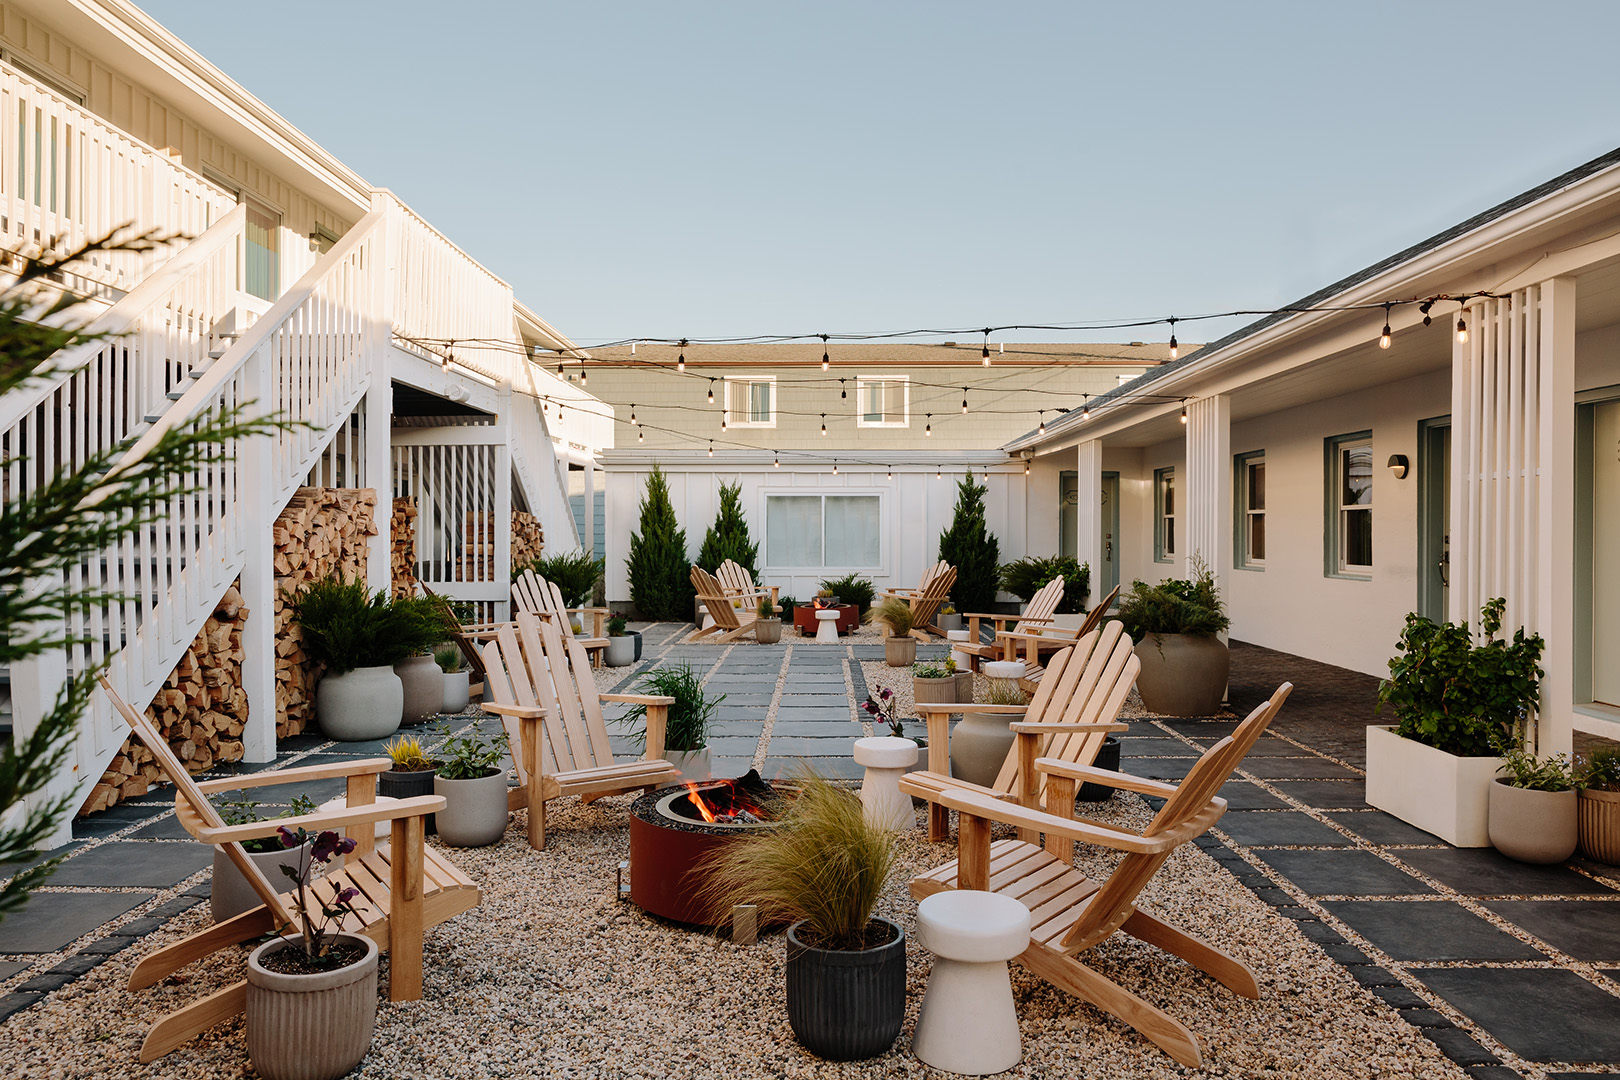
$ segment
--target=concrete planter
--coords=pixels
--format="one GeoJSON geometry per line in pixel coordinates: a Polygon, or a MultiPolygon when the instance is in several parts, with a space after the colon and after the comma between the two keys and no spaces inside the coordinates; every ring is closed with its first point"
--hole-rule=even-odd
{"type": "Polygon", "coordinates": [[[700,782],[712,778],[712,748],[705,746],[695,750],[682,751],[666,750],[663,757],[680,771],[680,782],[700,782]]]}
{"type": "Polygon", "coordinates": [[[432,655],[410,657],[395,664],[394,671],[402,682],[403,696],[401,726],[416,726],[435,716],[443,703],[444,689],[443,673],[432,655]]]}
{"type": "Polygon", "coordinates": [[[903,636],[891,634],[884,639],[886,665],[892,667],[910,667],[915,663],[917,643],[917,639],[908,634],[903,636]]]}
{"type": "Polygon", "coordinates": [[[1146,710],[1157,715],[1184,717],[1210,716],[1218,712],[1228,679],[1230,662],[1228,646],[1212,635],[1147,634],[1134,651],[1141,664],[1136,684],[1146,710]]]}
{"type": "Polygon", "coordinates": [[[1577,793],[1574,789],[1554,792],[1510,786],[1507,777],[1498,777],[1489,787],[1488,832],[1491,845],[1503,854],[1522,862],[1544,864],[1563,862],[1573,854],[1577,845],[1577,793]]]}
{"type": "Polygon", "coordinates": [[[635,661],[635,639],[627,635],[610,636],[605,651],[604,662],[608,667],[618,668],[632,665],[635,661]]]}
{"type": "Polygon", "coordinates": [[[276,939],[259,946],[250,953],[246,973],[246,1043],[253,1068],[266,1080],[335,1080],[353,1070],[366,1055],[373,1037],[377,999],[379,946],[368,937],[344,934],[338,938],[365,947],[364,959],[339,970],[304,975],[276,973],[263,967],[261,960],[267,953],[286,948],[302,948],[297,939],[276,939]]]}
{"type": "Polygon", "coordinates": [[[954,613],[947,614],[937,614],[935,624],[942,632],[959,631],[963,629],[963,619],[960,613],[954,613]]]}
{"type": "Polygon", "coordinates": [[[955,684],[953,700],[960,702],[969,703],[974,702],[974,672],[966,670],[958,670],[953,677],[955,684]]]}
{"type": "Polygon", "coordinates": [[[1587,789],[1580,792],[1577,805],[1579,850],[1586,857],[1613,865],[1620,865],[1620,791],[1587,789]]]}
{"type": "Polygon", "coordinates": [[[964,713],[950,737],[951,776],[986,787],[993,786],[1016,737],[1009,727],[1010,723],[1023,717],[1019,714],[964,713]]]}
{"type": "Polygon", "coordinates": [[[505,832],[508,818],[508,790],[505,770],[496,768],[481,778],[452,780],[439,775],[434,776],[434,793],[446,798],[446,807],[436,815],[438,834],[443,843],[458,847],[488,846],[500,841],[505,832]]]}
{"type": "Polygon", "coordinates": [[[1491,782],[1504,763],[1497,757],[1459,757],[1395,734],[1395,727],[1374,725],[1367,728],[1366,802],[1459,847],[1490,847],[1488,820],[1491,782]]]}
{"type": "Polygon", "coordinates": [[[470,673],[465,670],[443,673],[443,694],[440,712],[452,715],[457,714],[466,708],[470,701],[470,673]]]}
{"type": "Polygon", "coordinates": [[[761,644],[774,644],[780,642],[782,635],[782,622],[781,618],[759,618],[755,620],[754,625],[756,641],[761,644]]]}
{"type": "MultiPolygon", "coordinates": [[[[243,874],[222,850],[217,847],[214,851],[210,899],[210,910],[215,923],[224,922],[263,903],[243,874]]],[[[284,865],[298,870],[302,853],[308,848],[307,844],[297,849],[284,849],[258,853],[248,852],[247,857],[267,879],[275,892],[286,893],[295,885],[280,869],[284,865]]]]}
{"type": "Polygon", "coordinates": [[[391,666],[375,666],[355,669],[341,674],[328,673],[321,678],[316,691],[316,717],[322,732],[336,741],[367,741],[386,738],[398,730],[404,710],[404,691],[402,682],[391,666]]]}
{"type": "Polygon", "coordinates": [[[913,678],[914,702],[932,703],[943,702],[949,703],[955,701],[956,687],[955,675],[938,678],[913,678]]]}

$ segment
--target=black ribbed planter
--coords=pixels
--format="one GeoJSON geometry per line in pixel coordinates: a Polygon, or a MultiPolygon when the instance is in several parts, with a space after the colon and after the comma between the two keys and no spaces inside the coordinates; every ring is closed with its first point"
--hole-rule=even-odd
{"type": "MultiPolygon", "coordinates": [[[[1117,736],[1107,735],[1092,764],[1095,768],[1118,772],[1120,763],[1121,751],[1121,743],[1117,736]]],[[[1082,783],[1076,795],[1078,801],[1095,802],[1105,801],[1111,798],[1116,789],[1101,784],[1082,783]]]]}
{"type": "MultiPolygon", "coordinates": [[[[400,799],[424,796],[430,796],[435,793],[434,786],[435,769],[413,771],[387,771],[378,774],[378,795],[400,799]]],[[[425,820],[425,834],[430,835],[436,834],[435,815],[429,814],[425,820]]]]}
{"type": "Polygon", "coordinates": [[[638,631],[628,630],[625,632],[635,640],[633,662],[639,662],[642,657],[642,646],[643,648],[642,634],[638,631]]]}
{"type": "Polygon", "coordinates": [[[860,1060],[877,1056],[890,1049],[902,1026],[906,1002],[906,957],[904,932],[890,920],[876,918],[872,921],[892,927],[896,939],[880,948],[858,951],[836,951],[807,947],[796,936],[803,923],[795,923],[787,932],[787,1006],[791,1028],[802,1046],[824,1059],[838,1061],[860,1060]]]}

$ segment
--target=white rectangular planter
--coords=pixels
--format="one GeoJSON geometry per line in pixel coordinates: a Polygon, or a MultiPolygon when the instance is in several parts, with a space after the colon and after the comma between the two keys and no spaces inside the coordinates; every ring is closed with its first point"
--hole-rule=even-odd
{"type": "Polygon", "coordinates": [[[1395,734],[1393,726],[1367,726],[1366,749],[1366,802],[1459,847],[1488,847],[1487,816],[1490,783],[1504,763],[1498,757],[1459,757],[1395,734]]]}

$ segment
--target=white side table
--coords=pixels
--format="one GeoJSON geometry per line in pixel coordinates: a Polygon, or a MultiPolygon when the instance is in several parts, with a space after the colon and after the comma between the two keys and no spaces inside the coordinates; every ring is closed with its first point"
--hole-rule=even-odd
{"type": "Polygon", "coordinates": [[[954,643],[967,643],[969,639],[969,631],[964,630],[947,631],[947,639],[954,644],[950,653],[950,658],[955,662],[957,671],[970,671],[971,657],[966,653],[956,648],[954,643]]]}
{"type": "Polygon", "coordinates": [[[837,608],[823,608],[815,611],[815,616],[818,621],[818,625],[815,640],[820,642],[838,643],[837,621],[840,613],[837,608]]]}
{"type": "Polygon", "coordinates": [[[920,753],[917,744],[909,739],[890,736],[855,739],[853,753],[855,761],[866,767],[860,796],[869,824],[893,831],[904,831],[915,827],[916,819],[911,798],[900,791],[898,785],[901,776],[916,765],[920,753]]]}
{"type": "Polygon", "coordinates": [[[967,1075],[986,1075],[1011,1069],[1021,1058],[1021,1041],[1006,962],[1027,949],[1031,926],[1030,911],[1016,899],[984,891],[952,890],[927,896],[918,907],[919,939],[935,956],[913,1041],[913,1051],[923,1062],[945,1071],[967,1075]]]}

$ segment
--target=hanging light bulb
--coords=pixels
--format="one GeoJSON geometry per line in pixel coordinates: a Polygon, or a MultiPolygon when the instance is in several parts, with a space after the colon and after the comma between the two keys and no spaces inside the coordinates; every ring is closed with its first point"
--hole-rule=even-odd
{"type": "Polygon", "coordinates": [[[820,433],[824,438],[827,434],[827,430],[825,422],[825,413],[820,414],[822,420],[820,433]]]}
{"type": "Polygon", "coordinates": [[[644,443],[644,430],[639,428],[638,429],[638,443],[644,443]]]}
{"type": "Polygon", "coordinates": [[[711,377],[707,400],[711,405],[714,401],[714,387],[715,379],[711,377]]]}
{"type": "Polygon", "coordinates": [[[926,414],[928,422],[925,428],[925,436],[931,437],[932,432],[931,429],[931,413],[926,414]]]}
{"type": "Polygon", "coordinates": [[[1038,434],[1044,435],[1046,431],[1044,423],[1044,410],[1040,410],[1039,413],[1040,419],[1038,429],[1038,434]]]}
{"type": "Polygon", "coordinates": [[[982,365],[986,367],[991,366],[990,353],[988,347],[988,341],[989,327],[983,331],[985,335],[981,353],[982,365]]]}
{"type": "Polygon", "coordinates": [[[1386,302],[1383,306],[1385,311],[1385,319],[1379,342],[1379,347],[1386,350],[1390,347],[1392,339],[1391,328],[1389,322],[1391,303],[1386,302]]]}
{"type": "Polygon", "coordinates": [[[845,387],[846,380],[842,378],[839,379],[841,390],[840,397],[847,400],[847,391],[845,387]]]}
{"type": "Polygon", "coordinates": [[[1027,458],[1024,463],[1024,474],[1026,477],[1030,475],[1030,464],[1027,458]]]}
{"type": "Polygon", "coordinates": [[[711,438],[709,441],[708,453],[708,457],[713,458],[713,441],[711,438]]]}
{"type": "Polygon", "coordinates": [[[560,379],[564,374],[564,367],[561,361],[557,365],[557,375],[560,379]]]}
{"type": "Polygon", "coordinates": [[[1466,323],[1463,316],[1462,311],[1460,311],[1456,326],[1456,336],[1459,344],[1463,344],[1467,342],[1468,338],[1468,332],[1466,323]]]}
{"type": "Polygon", "coordinates": [[[961,409],[962,413],[965,415],[968,411],[967,388],[963,386],[963,397],[961,409]]]}
{"type": "Polygon", "coordinates": [[[773,452],[773,467],[779,469],[780,465],[779,456],[773,452]]]}
{"type": "Polygon", "coordinates": [[[1090,416],[1089,403],[1089,394],[1083,396],[1083,403],[1081,413],[1081,420],[1089,420],[1090,416]]]}
{"type": "Polygon", "coordinates": [[[633,427],[638,425],[637,418],[635,412],[635,405],[632,403],[629,421],[633,427]]]}
{"type": "Polygon", "coordinates": [[[1169,356],[1172,361],[1178,358],[1179,349],[1177,339],[1175,333],[1175,325],[1178,320],[1178,317],[1170,317],[1168,320],[1171,332],[1169,343],[1169,356]]]}
{"type": "Polygon", "coordinates": [[[580,383],[582,387],[588,385],[588,372],[582,363],[581,367],[580,378],[580,383]]]}
{"type": "Polygon", "coordinates": [[[936,474],[936,479],[942,479],[942,468],[937,467],[936,474]]]}
{"type": "Polygon", "coordinates": [[[887,479],[892,480],[893,478],[892,467],[889,467],[887,471],[887,479]]]}
{"type": "Polygon", "coordinates": [[[1188,413],[1187,406],[1184,404],[1180,417],[1180,422],[1184,425],[1188,423],[1188,413]]]}
{"type": "Polygon", "coordinates": [[[822,334],[820,336],[824,344],[824,348],[823,355],[821,359],[821,372],[828,372],[830,363],[827,347],[828,335],[822,334]]]}
{"type": "Polygon", "coordinates": [[[728,427],[726,418],[723,416],[722,420],[721,429],[723,433],[727,431],[728,427]]]}
{"type": "Polygon", "coordinates": [[[838,475],[838,467],[836,459],[833,464],[832,471],[832,475],[838,475]]]}
{"type": "Polygon", "coordinates": [[[686,339],[681,339],[680,344],[680,351],[678,357],[678,372],[684,373],[686,369],[686,362],[684,356],[684,349],[687,343],[686,339]]]}

